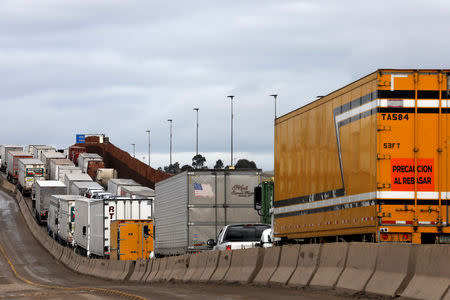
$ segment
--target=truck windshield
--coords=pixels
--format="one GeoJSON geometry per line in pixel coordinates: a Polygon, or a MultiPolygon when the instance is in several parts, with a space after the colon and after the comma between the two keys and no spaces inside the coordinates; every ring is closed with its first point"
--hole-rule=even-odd
{"type": "Polygon", "coordinates": [[[270,226],[260,225],[236,225],[230,226],[227,230],[223,242],[251,242],[260,241],[263,230],[270,228],[270,226]]]}

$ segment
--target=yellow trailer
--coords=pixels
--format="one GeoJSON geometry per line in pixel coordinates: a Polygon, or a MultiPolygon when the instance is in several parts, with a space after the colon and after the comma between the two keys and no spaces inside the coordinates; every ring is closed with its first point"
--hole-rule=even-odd
{"type": "Polygon", "coordinates": [[[115,221],[111,221],[111,229],[110,233],[111,243],[111,251],[110,258],[117,260],[128,260],[149,259],[154,246],[153,231],[153,220],[117,220],[115,221]]]}
{"type": "Polygon", "coordinates": [[[309,104],[276,119],[275,132],[275,192],[273,222],[275,235],[283,240],[322,241],[393,241],[418,243],[450,243],[449,210],[449,134],[449,84],[450,70],[405,70],[381,69],[360,79],[309,104]]]}

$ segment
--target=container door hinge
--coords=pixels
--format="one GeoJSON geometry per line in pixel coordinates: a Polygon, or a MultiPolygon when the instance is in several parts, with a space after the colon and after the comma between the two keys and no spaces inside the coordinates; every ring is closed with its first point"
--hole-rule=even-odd
{"type": "Polygon", "coordinates": [[[377,160],[387,160],[391,159],[391,155],[389,154],[384,154],[378,153],[377,156],[377,160]]]}
{"type": "Polygon", "coordinates": [[[377,131],[391,131],[391,126],[389,125],[378,124],[377,127],[377,131]]]}
{"type": "Polygon", "coordinates": [[[389,183],[377,183],[377,189],[389,189],[391,188],[391,184],[389,183]]]}

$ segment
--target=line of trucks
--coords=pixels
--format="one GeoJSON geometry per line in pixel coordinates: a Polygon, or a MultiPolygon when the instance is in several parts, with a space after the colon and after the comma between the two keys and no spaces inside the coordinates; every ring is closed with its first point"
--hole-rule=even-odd
{"type": "Polygon", "coordinates": [[[9,146],[5,145],[0,147],[0,154],[7,159],[2,161],[2,165],[8,179],[17,185],[19,191],[25,196],[31,195],[31,207],[34,211],[38,223],[47,227],[48,233],[62,244],[74,249],[77,253],[91,257],[103,257],[113,259],[128,260],[145,259],[155,255],[159,256],[174,255],[211,249],[211,240],[215,240],[228,224],[244,224],[247,232],[260,223],[261,218],[253,207],[253,190],[261,181],[261,170],[242,171],[238,170],[197,170],[179,174],[156,184],[155,190],[143,186],[131,179],[116,178],[115,172],[105,168],[97,168],[95,172],[90,171],[92,165],[97,166],[104,161],[98,154],[84,152],[80,149],[63,151],[56,151],[53,147],[33,145],[25,151],[19,146],[9,146]]]}

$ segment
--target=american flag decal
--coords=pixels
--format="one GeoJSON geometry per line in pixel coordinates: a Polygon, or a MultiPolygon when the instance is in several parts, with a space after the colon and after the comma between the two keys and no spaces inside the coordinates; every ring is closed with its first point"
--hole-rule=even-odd
{"type": "Polygon", "coordinates": [[[195,197],[214,197],[214,193],[213,192],[210,184],[206,184],[194,183],[194,193],[195,197]]]}

